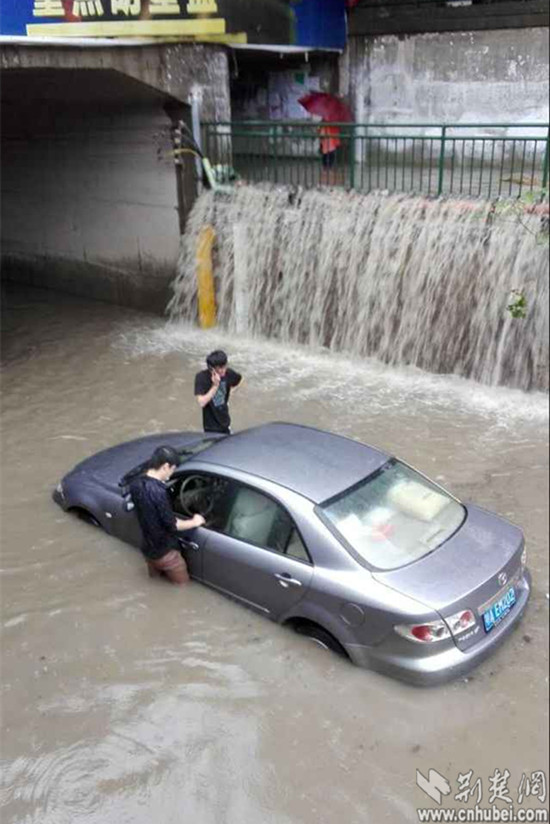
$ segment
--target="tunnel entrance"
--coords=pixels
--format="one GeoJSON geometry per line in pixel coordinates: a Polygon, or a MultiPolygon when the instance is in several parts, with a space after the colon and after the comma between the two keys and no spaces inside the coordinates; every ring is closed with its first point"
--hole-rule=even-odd
{"type": "Polygon", "coordinates": [[[190,124],[190,106],[152,87],[113,69],[24,69],[4,70],[2,85],[2,278],[160,312],[166,305],[169,284],[174,276],[181,229],[196,194],[194,165],[174,163],[172,132],[179,119],[190,124]]]}

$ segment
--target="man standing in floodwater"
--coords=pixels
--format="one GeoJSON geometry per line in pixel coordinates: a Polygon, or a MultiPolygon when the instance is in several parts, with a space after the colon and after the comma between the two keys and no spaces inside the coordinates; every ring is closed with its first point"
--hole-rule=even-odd
{"type": "Polygon", "coordinates": [[[242,385],[243,378],[240,374],[228,367],[228,359],[226,353],[221,350],[216,350],[208,355],[206,359],[207,369],[196,374],[195,381],[195,395],[203,413],[203,427],[205,432],[213,432],[229,434],[231,421],[228,406],[229,398],[231,391],[242,385]]]}
{"type": "Polygon", "coordinates": [[[150,577],[156,577],[164,574],[172,583],[179,584],[187,583],[189,579],[186,563],[181,554],[177,538],[177,532],[194,528],[204,525],[205,521],[202,515],[196,514],[192,519],[182,520],[175,515],[165,483],[169,480],[180,461],[178,453],[172,447],[162,446],[155,450],[144,471],[131,481],[129,489],[143,536],[142,551],[147,562],[150,577]]]}

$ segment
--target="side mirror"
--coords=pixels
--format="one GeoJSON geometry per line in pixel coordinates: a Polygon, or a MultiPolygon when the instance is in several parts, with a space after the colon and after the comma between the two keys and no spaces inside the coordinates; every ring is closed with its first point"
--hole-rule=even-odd
{"type": "Polygon", "coordinates": [[[123,501],[124,501],[123,505],[124,511],[129,512],[135,509],[135,506],[130,495],[125,495],[123,501]]]}

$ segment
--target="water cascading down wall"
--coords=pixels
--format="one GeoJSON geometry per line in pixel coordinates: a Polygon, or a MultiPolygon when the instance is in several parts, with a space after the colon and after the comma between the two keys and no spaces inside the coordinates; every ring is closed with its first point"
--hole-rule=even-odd
{"type": "Polygon", "coordinates": [[[548,247],[540,238],[542,216],[503,210],[499,204],[473,201],[433,200],[405,195],[359,194],[333,190],[304,191],[279,187],[241,186],[231,194],[207,192],[194,205],[183,240],[173,298],[169,306],[171,317],[194,321],[197,316],[196,250],[200,230],[210,224],[216,232],[214,262],[219,324],[227,330],[350,353],[360,358],[373,357],[393,365],[412,365],[431,372],[458,374],[487,384],[512,386],[527,390],[548,390],[548,247]],[[514,289],[524,293],[527,301],[526,318],[514,318],[507,309],[514,289]]]}

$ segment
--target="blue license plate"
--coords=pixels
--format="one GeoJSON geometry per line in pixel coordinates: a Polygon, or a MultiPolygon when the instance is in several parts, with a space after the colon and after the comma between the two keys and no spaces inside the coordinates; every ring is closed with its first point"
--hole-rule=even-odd
{"type": "Polygon", "coordinates": [[[514,587],[511,587],[506,593],[487,610],[483,614],[483,619],[485,631],[489,632],[506,617],[516,602],[516,596],[514,587]]]}

